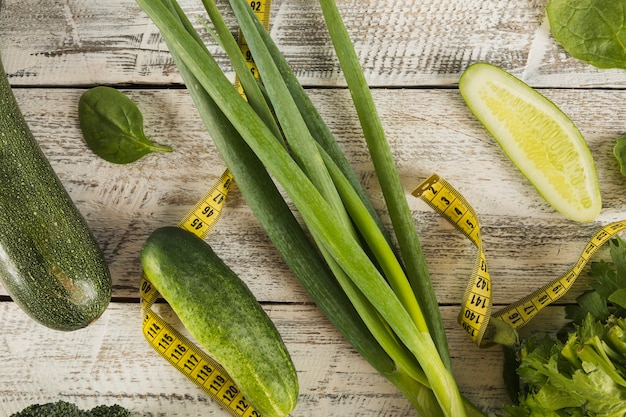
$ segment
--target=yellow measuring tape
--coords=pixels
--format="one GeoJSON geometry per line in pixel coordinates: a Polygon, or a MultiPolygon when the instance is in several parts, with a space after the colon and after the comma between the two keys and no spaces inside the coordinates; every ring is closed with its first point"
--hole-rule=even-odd
{"type": "MultiPolygon", "coordinates": [[[[261,0],[257,1],[250,1],[250,5],[255,14],[256,14],[266,29],[269,28],[271,0],[261,0]]],[[[239,31],[237,40],[240,49],[243,54],[249,70],[257,79],[260,79],[259,73],[247,43],[241,31],[239,31]]],[[[235,85],[240,94],[244,94],[242,87],[237,77],[235,80],[235,85]]]]}
{"type": "MultiPolygon", "coordinates": [[[[169,324],[154,311],[152,307],[160,296],[158,292],[143,274],[140,287],[141,311],[143,318],[142,330],[144,337],[153,348],[168,362],[186,376],[233,415],[239,417],[260,417],[259,413],[252,408],[224,369],[212,358],[169,324]]],[[[230,172],[226,171],[217,182],[182,220],[179,224],[180,227],[190,231],[202,238],[206,236],[220,217],[232,179],[230,172]]]]}
{"type": "Polygon", "coordinates": [[[473,340],[478,342],[483,339],[491,313],[491,281],[487,266],[486,257],[483,250],[478,219],[473,209],[462,195],[443,179],[436,175],[432,175],[413,191],[412,195],[420,197],[445,218],[474,243],[478,250],[478,254],[471,274],[471,278],[463,297],[463,309],[459,317],[459,322],[473,340]]]}
{"type": "Polygon", "coordinates": [[[499,319],[514,329],[518,329],[529,322],[541,310],[564,295],[571,287],[595,252],[605,243],[626,227],[626,221],[614,222],[602,228],[592,236],[584,248],[578,260],[572,268],[559,277],[532,293],[491,315],[492,302],[491,281],[482,244],[478,219],[472,207],[462,195],[444,179],[434,174],[413,190],[411,194],[420,198],[452,224],[463,234],[472,241],[478,250],[477,258],[464,294],[458,320],[473,341],[480,346],[492,342],[485,336],[490,320],[499,319]]]}
{"type": "MultiPolygon", "coordinates": [[[[476,246],[478,253],[463,298],[461,311],[458,319],[460,324],[474,342],[480,346],[492,343],[486,335],[491,320],[500,319],[514,330],[527,323],[543,308],[558,299],[567,292],[592,256],[601,246],[626,227],[626,221],[612,223],[598,231],[586,245],[579,259],[572,268],[560,277],[518,301],[495,313],[491,313],[492,303],[491,280],[482,243],[478,218],[468,201],[445,180],[433,174],[411,193],[420,198],[452,224],[476,246]]],[[[160,355],[234,416],[241,417],[260,417],[259,413],[250,405],[225,371],[217,362],[159,316],[152,308],[160,295],[144,275],[140,284],[141,307],[143,318],[142,330],[146,340],[160,355]]],[[[204,239],[219,219],[233,178],[227,169],[205,195],[181,221],[178,226],[194,233],[204,239]]],[[[252,8],[266,28],[269,26],[270,0],[250,1],[252,8]]],[[[258,71],[244,38],[240,31],[238,43],[251,72],[258,78],[258,71]]],[[[243,94],[240,83],[236,78],[235,87],[243,94]]]]}
{"type": "MultiPolygon", "coordinates": [[[[158,292],[143,274],[140,286],[141,312],[143,316],[142,332],[148,343],[168,362],[215,400],[226,410],[236,417],[261,417],[261,414],[250,405],[224,369],[211,357],[160,317],[152,308],[160,296],[158,292]]],[[[219,179],[180,222],[177,226],[192,232],[204,240],[221,215],[228,191],[233,181],[232,174],[226,169],[219,179]]],[[[269,26],[270,0],[261,0],[248,3],[266,28],[269,26]]],[[[242,34],[239,32],[238,43],[252,73],[258,78],[258,72],[242,34]]],[[[236,78],[235,87],[243,94],[240,84],[236,78]]]]}
{"type": "Polygon", "coordinates": [[[197,203],[193,208],[180,222],[178,226],[184,229],[191,231],[202,239],[206,238],[221,215],[222,210],[226,197],[228,191],[233,180],[232,174],[226,169],[221,177],[197,203]]]}

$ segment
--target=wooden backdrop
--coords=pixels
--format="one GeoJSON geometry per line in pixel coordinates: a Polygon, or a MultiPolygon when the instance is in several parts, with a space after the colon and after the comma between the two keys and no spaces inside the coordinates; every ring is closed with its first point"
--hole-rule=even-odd
{"type": "MultiPolygon", "coordinates": [[[[495,308],[512,302],[566,271],[575,262],[590,235],[609,222],[626,219],[626,183],[611,152],[615,139],[625,133],[626,71],[599,70],[572,58],[551,38],[545,14],[546,0],[337,0],[378,106],[422,241],[448,331],[454,363],[454,373],[464,394],[488,411],[496,412],[509,402],[502,381],[502,354],[499,348],[478,349],[456,323],[460,300],[476,254],[472,244],[409,192],[434,171],[444,177],[464,194],[478,214],[493,281],[495,308]],[[577,224],[554,212],[528,184],[469,112],[455,86],[465,67],[479,60],[497,64],[537,88],[568,114],[585,136],[596,162],[603,196],[603,211],[595,223],[577,224]]],[[[139,251],[145,238],[158,226],[177,223],[225,169],[205,131],[157,29],[132,0],[4,0],[0,10],[0,54],[21,109],[41,147],[88,222],[103,249],[113,276],[113,301],[101,319],[86,329],[66,334],[48,330],[26,318],[2,289],[0,307],[0,415],[7,416],[32,403],[65,399],[84,407],[118,403],[146,416],[223,416],[228,415],[152,351],[141,335],[138,288],[140,274],[139,251]],[[86,147],[78,126],[77,103],[83,91],[95,85],[111,85],[128,94],[143,111],[147,136],[176,150],[170,154],[151,155],[128,166],[113,165],[98,158],[86,147]]],[[[278,256],[236,188],[230,193],[222,220],[207,240],[224,260],[245,280],[277,325],[293,357],[301,382],[301,397],[293,416],[416,416],[406,400],[353,351],[312,302],[278,256]]],[[[334,132],[377,206],[381,208],[381,192],[375,181],[356,118],[317,3],[310,0],[272,0],[271,33],[334,132]]],[[[564,299],[538,316],[525,332],[555,329],[564,323],[563,307],[585,288],[584,276],[564,299]]],[[[201,14],[200,1],[184,0],[181,5],[191,14],[201,14]]],[[[222,54],[212,45],[226,71],[232,74],[222,54]]]]}

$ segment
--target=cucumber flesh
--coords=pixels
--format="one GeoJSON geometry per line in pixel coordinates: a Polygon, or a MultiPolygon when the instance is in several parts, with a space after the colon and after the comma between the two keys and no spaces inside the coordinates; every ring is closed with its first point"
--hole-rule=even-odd
{"type": "Polygon", "coordinates": [[[572,121],[551,101],[528,85],[498,67],[485,63],[476,63],[467,68],[459,80],[459,90],[471,111],[490,133],[508,157],[548,203],[555,209],[570,219],[581,222],[590,222],[599,215],[602,205],[597,173],[592,155],[584,138],[572,121]]]}

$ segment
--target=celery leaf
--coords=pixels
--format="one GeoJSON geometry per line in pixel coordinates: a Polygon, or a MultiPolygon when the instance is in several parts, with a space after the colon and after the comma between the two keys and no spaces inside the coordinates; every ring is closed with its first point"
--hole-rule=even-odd
{"type": "Polygon", "coordinates": [[[610,241],[610,253],[612,261],[612,267],[609,263],[602,261],[592,262],[590,268],[589,275],[591,279],[589,285],[591,289],[578,296],[575,304],[566,306],[566,317],[574,323],[580,323],[590,313],[596,320],[605,321],[612,315],[622,317],[626,316],[626,245],[622,239],[616,237],[610,241]]]}
{"type": "Polygon", "coordinates": [[[515,417],[522,416],[530,417],[539,416],[577,416],[614,417],[626,415],[626,391],[624,387],[623,370],[621,364],[626,357],[617,358],[614,351],[610,350],[603,341],[608,328],[616,324],[623,330],[624,320],[612,324],[604,324],[588,315],[580,325],[576,325],[565,343],[546,337],[538,342],[533,338],[527,340],[520,353],[521,361],[518,372],[527,387],[520,397],[518,406],[506,407],[507,416],[515,417]]]}

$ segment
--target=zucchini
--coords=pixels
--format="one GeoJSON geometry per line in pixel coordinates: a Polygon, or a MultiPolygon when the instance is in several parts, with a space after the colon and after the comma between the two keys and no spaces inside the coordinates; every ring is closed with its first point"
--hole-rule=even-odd
{"type": "Polygon", "coordinates": [[[146,276],[171,307],[190,334],[226,371],[253,407],[265,417],[284,416],[295,408],[299,389],[296,371],[283,340],[273,323],[244,282],[221,260],[206,242],[189,231],[176,227],[163,227],[154,231],[145,242],[141,252],[141,262],[146,276]]]}
{"type": "Polygon", "coordinates": [[[86,223],[49,163],[29,129],[18,106],[0,59],[0,281],[14,302],[32,318],[47,327],[58,330],[70,331],[85,327],[99,317],[109,304],[111,296],[111,276],[101,251],[86,223]]]}

